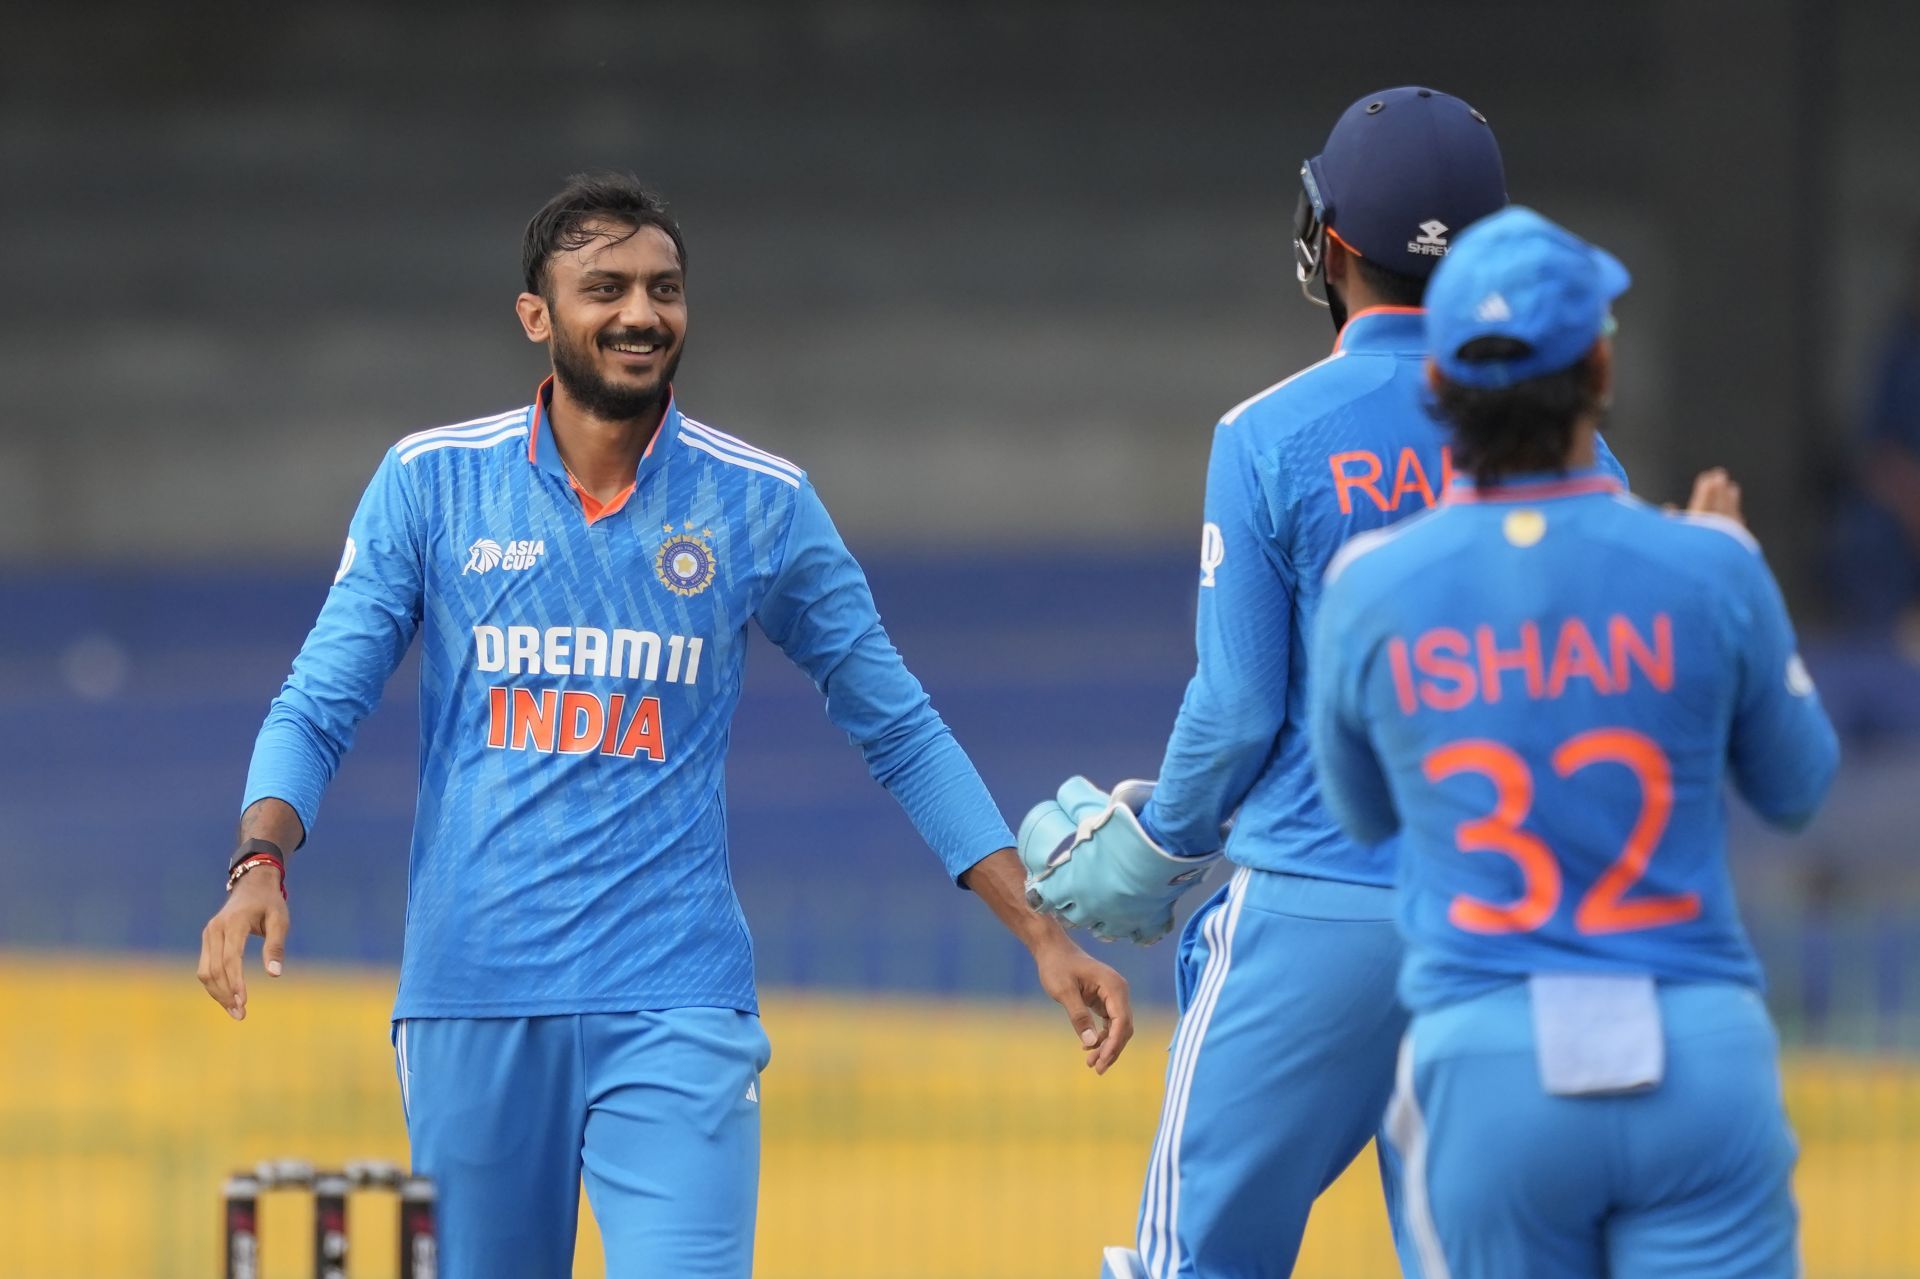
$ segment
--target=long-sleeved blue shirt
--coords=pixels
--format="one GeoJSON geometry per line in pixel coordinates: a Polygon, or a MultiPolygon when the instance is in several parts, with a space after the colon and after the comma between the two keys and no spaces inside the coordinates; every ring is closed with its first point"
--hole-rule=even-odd
{"type": "Polygon", "coordinates": [[[1789,827],[1812,816],[1837,768],[1838,742],[1797,652],[1783,598],[1749,534],[1728,520],[1665,515],[1625,495],[1611,477],[1592,471],[1477,489],[1466,483],[1435,513],[1351,543],[1331,567],[1313,637],[1312,740],[1326,804],[1357,840],[1378,841],[1400,832],[1400,923],[1409,943],[1399,991],[1410,1009],[1430,1010],[1536,973],[1627,971],[1673,980],[1760,984],[1759,968],[1740,924],[1725,857],[1725,780],[1765,818],[1789,827]]]}
{"type": "MultiPolygon", "coordinates": [[[[1428,509],[1444,494],[1453,472],[1442,429],[1429,413],[1424,378],[1424,313],[1414,308],[1376,308],[1351,316],[1331,356],[1228,411],[1216,427],[1206,489],[1196,632],[1198,656],[1143,823],[1172,852],[1197,855],[1220,847],[1219,828],[1234,816],[1227,857],[1251,868],[1375,885],[1393,882],[1393,851],[1354,841],[1337,827],[1320,800],[1306,733],[1307,644],[1326,566],[1347,539],[1428,509]]],[[[1602,464],[1624,476],[1602,442],[1602,464]]]]}
{"type": "Polygon", "coordinates": [[[579,491],[556,451],[542,393],[533,406],[404,438],[387,453],[352,520],[340,573],[257,739],[243,803],[277,796],[312,830],[325,785],[417,632],[422,646],[420,781],[396,1017],[515,1016],[707,1006],[755,1009],[750,938],[727,869],[723,766],[751,620],[811,676],[840,725],[954,877],[1013,840],[988,791],[884,633],[866,582],[804,473],[791,463],[668,409],[628,493],[603,506],[579,491]]]}

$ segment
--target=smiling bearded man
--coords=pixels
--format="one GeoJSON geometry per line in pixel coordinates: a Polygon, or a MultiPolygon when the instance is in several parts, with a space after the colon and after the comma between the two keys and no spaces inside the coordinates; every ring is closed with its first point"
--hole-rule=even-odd
{"type": "Polygon", "coordinates": [[[199,979],[236,1020],[246,1013],[242,960],[248,935],[262,935],[268,974],[281,973],[288,925],[284,861],[311,828],[326,783],[417,631],[422,643],[422,763],[393,1039],[415,1169],[439,1183],[444,1276],[569,1276],[583,1174],[613,1276],[744,1279],[751,1270],[759,1143],[759,1074],[770,1054],[757,1014],[750,942],[727,870],[722,770],[751,621],[801,666],[952,877],[975,892],[1032,951],[1043,988],[1067,1009],[1089,1065],[1104,1073],[1132,1033],[1126,982],[1026,907],[1013,840],[983,783],[883,631],[866,582],[800,467],[684,415],[670,385],[686,336],[685,245],[662,204],[629,177],[593,174],[574,179],[528,225],[517,311],[529,340],[547,345],[554,371],[529,406],[405,437],[387,453],[353,519],[339,576],[256,742],[225,905],[203,932],[199,979]]]}

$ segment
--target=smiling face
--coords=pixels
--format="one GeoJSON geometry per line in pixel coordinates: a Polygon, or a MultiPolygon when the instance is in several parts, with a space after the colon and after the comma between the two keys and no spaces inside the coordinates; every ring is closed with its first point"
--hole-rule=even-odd
{"type": "Polygon", "coordinates": [[[587,240],[580,247],[556,253],[547,261],[543,293],[522,293],[516,306],[529,340],[548,343],[555,377],[570,399],[594,416],[610,420],[633,420],[658,410],[666,401],[682,352],[686,328],[684,269],[672,239],[660,228],[646,224],[637,228],[610,221],[590,223],[582,229],[587,240]]]}

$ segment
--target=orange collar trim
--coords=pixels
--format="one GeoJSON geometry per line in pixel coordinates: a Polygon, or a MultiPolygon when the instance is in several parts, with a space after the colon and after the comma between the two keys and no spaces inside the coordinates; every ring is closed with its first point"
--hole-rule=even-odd
{"type": "Polygon", "coordinates": [[[537,445],[545,419],[547,397],[554,380],[554,376],[550,374],[538,385],[533,402],[533,412],[529,434],[528,459],[529,463],[537,463],[537,445]]]}
{"type": "Polygon", "coordinates": [[[1337,352],[1341,351],[1348,332],[1355,322],[1366,317],[1380,315],[1422,315],[1426,313],[1424,307],[1414,307],[1384,305],[1365,308],[1351,314],[1337,335],[1333,350],[1337,352]]]}
{"type": "Polygon", "coordinates": [[[1474,504],[1536,501],[1595,494],[1624,492],[1623,486],[1611,475],[1590,475],[1557,480],[1528,481],[1482,488],[1477,486],[1469,479],[1458,479],[1445,497],[1449,503],[1474,504]]]}
{"type": "MultiPolygon", "coordinates": [[[[555,378],[550,374],[538,385],[533,402],[533,413],[529,435],[528,460],[531,464],[537,462],[537,446],[541,431],[547,420],[546,405],[555,378]]],[[[642,461],[651,456],[655,446],[673,418],[675,410],[675,394],[669,384],[669,398],[660,420],[642,455],[642,461]]]]}
{"type": "Polygon", "coordinates": [[[599,501],[581,485],[569,470],[568,479],[571,487],[580,501],[587,523],[591,525],[620,511],[634,494],[637,486],[637,480],[605,503],[599,501]]]}
{"type": "MultiPolygon", "coordinates": [[[[637,490],[638,475],[617,495],[603,503],[587,491],[559,457],[556,443],[554,447],[555,461],[559,462],[572,490],[579,499],[587,525],[591,525],[622,510],[637,490]]],[[[534,399],[527,457],[530,464],[538,464],[538,445],[543,428],[552,430],[547,418],[547,405],[554,379],[550,373],[537,387],[534,399]]],[[[662,434],[670,428],[675,412],[672,390],[669,386],[669,400],[641,458],[642,464],[650,457],[662,434]]]]}

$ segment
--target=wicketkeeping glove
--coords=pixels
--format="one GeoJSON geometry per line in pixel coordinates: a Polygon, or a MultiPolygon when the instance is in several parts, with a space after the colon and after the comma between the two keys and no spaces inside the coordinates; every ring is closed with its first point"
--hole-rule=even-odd
{"type": "Polygon", "coordinates": [[[1063,783],[1055,798],[1033,807],[1020,826],[1017,846],[1028,875],[1025,892],[1031,909],[1057,916],[1070,925],[1087,928],[1103,939],[1151,943],[1172,930],[1174,904],[1180,895],[1200,881],[1220,853],[1185,858],[1166,852],[1147,835],[1137,816],[1153,793],[1153,781],[1121,781],[1109,794],[1078,775],[1063,783]]]}

